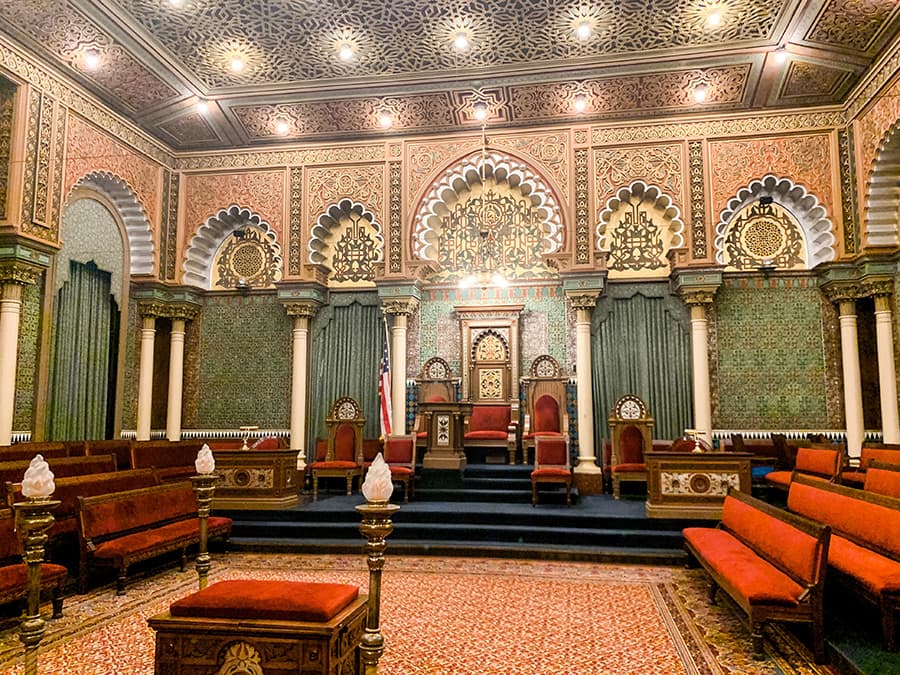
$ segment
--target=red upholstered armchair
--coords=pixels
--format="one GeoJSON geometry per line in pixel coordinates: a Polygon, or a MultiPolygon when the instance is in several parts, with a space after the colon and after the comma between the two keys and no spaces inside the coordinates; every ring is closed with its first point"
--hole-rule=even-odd
{"type": "Polygon", "coordinates": [[[319,478],[342,477],[346,479],[346,492],[348,496],[352,493],[353,477],[361,477],[363,464],[363,428],[365,421],[359,404],[352,397],[342,397],[336,400],[326,421],[328,432],[327,448],[324,460],[317,459],[309,466],[313,487],[313,499],[317,500],[319,478]]]}
{"type": "Polygon", "coordinates": [[[544,353],[533,360],[528,377],[522,377],[523,401],[523,420],[522,447],[524,464],[529,464],[529,451],[534,451],[536,435],[558,437],[568,435],[569,421],[566,406],[566,387],[567,379],[556,359],[544,353]]]}
{"type": "Polygon", "coordinates": [[[535,453],[535,467],[531,474],[532,492],[532,505],[536,507],[538,496],[538,485],[542,483],[563,484],[566,488],[566,505],[571,507],[571,489],[573,478],[570,468],[568,438],[562,436],[556,437],[540,436],[536,438],[535,453]]]}
{"type": "Polygon", "coordinates": [[[512,409],[509,404],[481,404],[472,406],[472,413],[465,421],[463,441],[464,448],[506,448],[509,456],[509,464],[515,464],[516,440],[516,423],[511,419],[512,409]]]}
{"type": "Polygon", "coordinates": [[[529,449],[535,448],[535,441],[538,436],[561,438],[565,435],[568,429],[568,416],[565,410],[565,402],[561,402],[553,395],[546,393],[539,396],[534,402],[532,410],[526,412],[523,438],[523,461],[527,463],[529,449]]]}
{"type": "Polygon", "coordinates": [[[620,485],[622,481],[647,482],[647,473],[644,452],[653,449],[652,432],[654,421],[649,415],[645,404],[638,396],[627,394],[618,399],[608,419],[611,432],[611,446],[610,469],[614,498],[620,498],[620,485]]]}
{"type": "Polygon", "coordinates": [[[404,488],[404,503],[408,502],[410,493],[414,496],[415,466],[415,445],[416,439],[414,435],[389,436],[385,441],[384,448],[384,460],[389,466],[393,481],[402,483],[404,488]]]}

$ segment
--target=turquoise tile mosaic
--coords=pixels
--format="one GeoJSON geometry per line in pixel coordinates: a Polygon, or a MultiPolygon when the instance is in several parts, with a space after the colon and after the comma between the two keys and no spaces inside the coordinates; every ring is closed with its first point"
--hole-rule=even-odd
{"type": "Polygon", "coordinates": [[[453,309],[458,305],[524,304],[520,326],[521,348],[520,373],[527,373],[535,357],[547,353],[557,359],[568,372],[570,368],[567,353],[567,321],[566,302],[561,288],[554,286],[526,286],[503,289],[443,289],[430,291],[425,294],[419,309],[418,326],[418,359],[420,365],[435,355],[445,359],[456,377],[460,374],[460,328],[453,309]]]}
{"type": "Polygon", "coordinates": [[[718,399],[713,426],[719,428],[760,429],[808,429],[825,428],[828,422],[826,403],[826,361],[820,291],[810,279],[784,278],[738,284],[727,284],[715,295],[718,399]]]}
{"type": "Polygon", "coordinates": [[[15,402],[13,424],[13,431],[34,431],[35,377],[37,370],[39,337],[41,325],[41,302],[43,290],[43,276],[36,284],[25,285],[23,292],[19,330],[15,402]]]}
{"type": "Polygon", "coordinates": [[[266,428],[285,428],[289,427],[291,364],[291,322],[275,295],[242,296],[224,295],[209,296],[197,322],[199,326],[199,382],[197,416],[197,426],[201,428],[235,429],[243,425],[256,425],[266,428]]]}

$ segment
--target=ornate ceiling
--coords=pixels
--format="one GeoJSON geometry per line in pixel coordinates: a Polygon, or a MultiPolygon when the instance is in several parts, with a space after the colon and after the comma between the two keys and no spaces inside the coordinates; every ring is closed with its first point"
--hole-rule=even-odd
{"type": "Polygon", "coordinates": [[[659,117],[670,114],[768,110],[839,104],[900,30],[900,4],[895,0],[462,0],[446,3],[424,0],[14,0],[0,6],[0,30],[70,74],[112,106],[175,149],[210,149],[313,140],[443,132],[481,124],[475,117],[476,104],[486,104],[491,127],[659,117]],[[462,34],[470,41],[467,50],[454,49],[454,41],[462,34]],[[393,117],[390,129],[380,125],[385,111],[393,117]],[[580,114],[572,106],[580,95],[586,107],[580,114]],[[704,103],[694,100],[698,87],[707,93],[704,103]],[[347,61],[340,57],[341,47],[354,52],[347,61]],[[709,22],[714,11],[722,18],[717,27],[709,22]],[[200,99],[209,102],[205,112],[197,108],[200,99]],[[231,69],[237,57],[244,68],[231,69]],[[586,39],[578,29],[591,28],[586,39]]]}

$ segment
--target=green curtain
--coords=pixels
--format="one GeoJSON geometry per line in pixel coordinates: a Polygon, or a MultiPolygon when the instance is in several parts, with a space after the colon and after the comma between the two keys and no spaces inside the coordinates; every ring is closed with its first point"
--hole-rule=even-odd
{"type": "Polygon", "coordinates": [[[345,297],[332,292],[330,304],[317,313],[312,334],[312,360],[310,394],[310,448],[314,448],[315,439],[328,437],[325,421],[333,401],[342,396],[351,396],[360,403],[366,420],[363,434],[367,438],[376,438],[380,435],[378,390],[379,366],[385,341],[385,330],[377,295],[355,293],[345,297]]]}
{"type": "Polygon", "coordinates": [[[111,274],[98,269],[93,263],[83,264],[70,260],[70,278],[57,293],[54,326],[54,338],[48,402],[47,435],[48,440],[105,439],[107,424],[108,394],[110,386],[114,387],[114,375],[110,370],[111,329],[118,324],[118,311],[110,292],[111,274]]]}
{"type": "Polygon", "coordinates": [[[611,284],[607,294],[599,300],[592,317],[592,368],[595,441],[598,452],[602,449],[602,440],[609,437],[607,418],[619,396],[630,393],[643,399],[655,421],[654,437],[660,439],[674,439],[681,436],[693,418],[690,334],[690,318],[686,306],[676,297],[669,293],[668,284],[611,284]]]}

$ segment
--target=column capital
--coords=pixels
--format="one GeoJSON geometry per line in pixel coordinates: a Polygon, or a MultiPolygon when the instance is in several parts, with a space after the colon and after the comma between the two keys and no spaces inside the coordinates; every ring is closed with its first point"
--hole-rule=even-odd
{"type": "Polygon", "coordinates": [[[894,281],[890,278],[870,278],[862,280],[861,289],[865,296],[870,296],[875,297],[892,295],[894,291],[894,281]]]}
{"type": "Polygon", "coordinates": [[[174,303],[163,305],[163,312],[160,316],[174,320],[179,319],[187,321],[195,319],[200,314],[200,306],[184,303],[174,303]]]}
{"type": "Polygon", "coordinates": [[[138,308],[139,314],[143,317],[151,317],[156,318],[165,316],[165,304],[159,301],[146,301],[138,303],[138,308]]]}
{"type": "Polygon", "coordinates": [[[833,281],[820,286],[820,289],[828,300],[835,303],[854,301],[867,295],[863,289],[863,285],[857,280],[849,281],[833,281]]]}
{"type": "Polygon", "coordinates": [[[0,284],[15,284],[23,286],[31,285],[36,283],[43,272],[43,268],[18,260],[2,260],[0,263],[0,284]]]}
{"type": "Polygon", "coordinates": [[[596,306],[599,295],[599,293],[578,293],[577,292],[566,295],[571,307],[576,310],[591,310],[596,306]]]}
{"type": "Polygon", "coordinates": [[[401,298],[382,298],[382,310],[385,314],[395,316],[400,315],[405,316],[409,316],[414,313],[419,304],[419,300],[414,297],[405,297],[401,298]]]}
{"type": "Polygon", "coordinates": [[[703,306],[712,304],[717,288],[682,288],[680,292],[681,297],[684,303],[689,306],[703,306]]]}
{"type": "Polygon", "coordinates": [[[316,314],[321,306],[319,302],[308,300],[298,300],[296,301],[283,301],[282,304],[288,316],[312,319],[316,314]]]}

